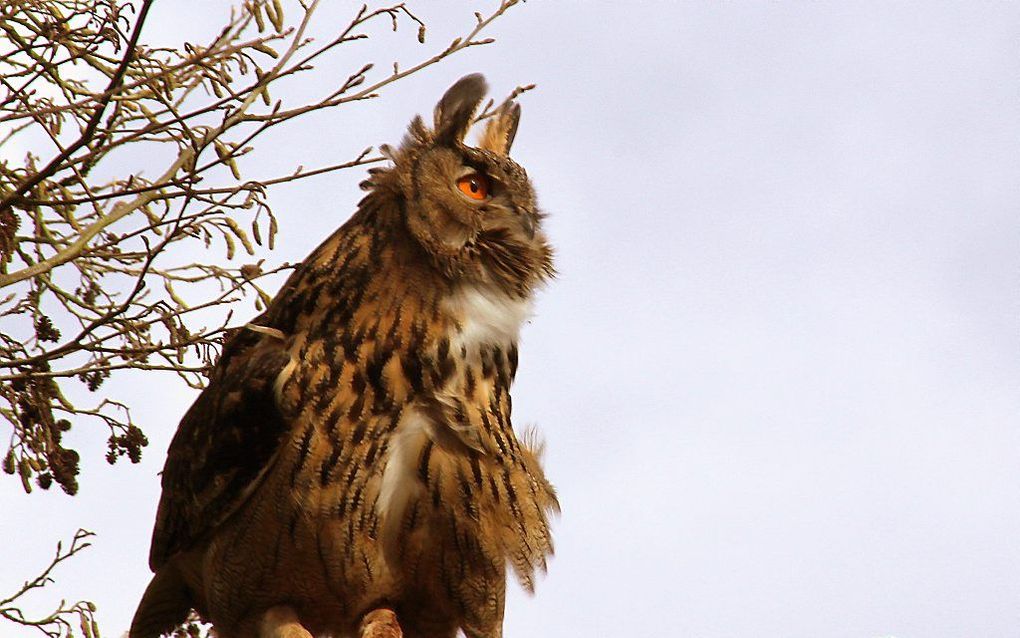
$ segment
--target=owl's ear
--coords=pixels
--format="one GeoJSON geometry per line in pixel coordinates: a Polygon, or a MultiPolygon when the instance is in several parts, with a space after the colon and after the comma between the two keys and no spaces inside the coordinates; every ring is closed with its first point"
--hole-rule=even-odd
{"type": "Polygon", "coordinates": [[[516,103],[505,103],[497,113],[490,118],[478,146],[502,156],[507,156],[514,140],[519,123],[521,110],[520,105],[516,103]]]}
{"type": "Polygon", "coordinates": [[[462,78],[449,88],[436,106],[434,115],[435,121],[435,138],[437,142],[451,144],[461,142],[472,122],[474,113],[488,90],[487,84],[482,74],[471,74],[462,78]]]}

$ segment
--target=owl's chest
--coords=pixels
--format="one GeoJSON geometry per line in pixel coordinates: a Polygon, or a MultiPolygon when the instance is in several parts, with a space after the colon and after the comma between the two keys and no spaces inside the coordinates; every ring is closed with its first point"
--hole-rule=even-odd
{"type": "Polygon", "coordinates": [[[282,407],[299,415],[291,444],[291,472],[298,483],[320,486],[344,500],[353,494],[359,505],[367,503],[358,484],[376,476],[381,482],[376,512],[402,511],[411,497],[427,483],[429,456],[462,456],[471,451],[479,453],[512,451],[516,445],[509,421],[509,388],[516,364],[516,341],[522,324],[531,311],[527,299],[515,299],[495,290],[464,286],[434,305],[437,313],[424,329],[416,326],[426,314],[411,308],[372,320],[372,330],[357,327],[331,332],[325,331],[301,344],[300,365],[280,393],[282,407]],[[387,335],[428,334],[422,345],[413,338],[390,339],[387,335]]]}
{"type": "Polygon", "coordinates": [[[471,500],[463,476],[478,477],[479,458],[510,452],[516,444],[510,424],[509,388],[520,327],[530,311],[529,302],[473,287],[464,287],[445,300],[443,307],[450,320],[437,348],[436,362],[450,370],[434,388],[411,401],[403,410],[389,441],[383,462],[380,494],[376,509],[391,525],[403,521],[411,504],[426,497],[435,507],[447,500],[471,500]],[[453,360],[444,366],[443,359],[453,360]]]}

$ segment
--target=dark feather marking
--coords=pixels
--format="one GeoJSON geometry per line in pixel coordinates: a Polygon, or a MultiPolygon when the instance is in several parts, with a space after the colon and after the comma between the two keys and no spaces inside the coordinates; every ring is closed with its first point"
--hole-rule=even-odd
{"type": "Polygon", "coordinates": [[[489,411],[495,416],[499,430],[505,438],[511,453],[516,457],[520,456],[521,451],[517,439],[513,434],[511,425],[499,404],[499,396],[501,391],[498,387],[497,390],[490,398],[489,407],[489,411]]]}
{"type": "Polygon", "coordinates": [[[464,506],[473,520],[479,520],[479,512],[477,503],[474,498],[474,490],[468,478],[462,471],[458,471],[457,475],[464,506]]]}
{"type": "Polygon", "coordinates": [[[441,501],[440,487],[437,480],[433,485],[431,491],[432,503],[435,508],[439,508],[441,501]]]}
{"type": "Polygon", "coordinates": [[[383,374],[384,366],[388,362],[390,353],[385,350],[376,350],[368,360],[365,366],[365,374],[369,383],[373,389],[377,397],[382,397],[387,394],[387,390],[383,374]]]}
{"type": "Polygon", "coordinates": [[[311,445],[311,441],[315,433],[313,427],[307,426],[302,436],[299,446],[299,452],[297,461],[292,469],[291,480],[292,484],[296,482],[298,476],[303,468],[309,454],[311,445]]]}
{"type": "Polygon", "coordinates": [[[489,478],[490,491],[496,503],[499,504],[501,500],[499,489],[494,474],[490,473],[488,478],[489,478]]]}
{"type": "Polygon", "coordinates": [[[422,316],[417,316],[412,323],[410,329],[410,341],[406,352],[418,354],[420,351],[428,333],[428,325],[422,316]]]}
{"type": "Polygon", "coordinates": [[[408,521],[407,525],[408,529],[412,530],[416,528],[418,523],[418,518],[420,511],[420,507],[418,501],[412,501],[409,512],[408,517],[408,521]]]}
{"type": "Polygon", "coordinates": [[[370,469],[374,465],[379,453],[381,437],[376,436],[373,437],[369,446],[365,454],[363,465],[366,469],[370,469]]]}
{"type": "Polygon", "coordinates": [[[418,472],[419,479],[426,485],[429,483],[429,464],[434,443],[429,439],[423,446],[419,461],[418,472]]]}
{"type": "Polygon", "coordinates": [[[346,488],[350,488],[350,486],[354,484],[354,480],[357,475],[361,473],[361,470],[357,463],[350,463],[346,473],[342,478],[342,485],[346,488]]]}
{"type": "Polygon", "coordinates": [[[495,345],[492,349],[492,359],[496,374],[497,383],[503,386],[509,386],[510,383],[507,365],[502,349],[495,345]]]}
{"type": "Polygon", "coordinates": [[[482,411],[480,417],[482,422],[483,430],[492,433],[493,437],[495,440],[501,457],[505,458],[509,452],[502,432],[494,429],[490,420],[487,412],[482,411]]]}
{"type": "Polygon", "coordinates": [[[336,384],[332,378],[333,374],[331,369],[331,374],[320,379],[313,391],[313,395],[315,398],[315,409],[317,413],[321,413],[325,412],[335,396],[328,390],[336,384]]]}
{"type": "MultiPolygon", "coordinates": [[[[345,352],[345,357],[347,361],[353,364],[357,364],[360,353],[360,348],[364,341],[366,336],[364,330],[359,328],[345,332],[341,335],[340,340],[345,352]]],[[[359,389],[356,388],[353,390],[358,393],[359,389]]]]}
{"type": "Polygon", "coordinates": [[[371,236],[368,246],[368,260],[377,270],[381,267],[386,246],[385,246],[384,242],[378,240],[375,236],[371,236]]]}
{"type": "Polygon", "coordinates": [[[415,393],[421,393],[424,389],[423,371],[420,358],[414,352],[410,352],[401,357],[401,366],[405,377],[415,393]]]}
{"type": "Polygon", "coordinates": [[[358,484],[358,485],[353,492],[350,497],[351,507],[356,510],[360,506],[362,498],[364,486],[363,484],[358,484]]]}
{"type": "Polygon", "coordinates": [[[518,359],[519,355],[517,343],[515,342],[510,345],[507,355],[510,368],[510,383],[514,380],[518,366],[518,359]]]}
{"type": "Polygon", "coordinates": [[[322,464],[320,475],[320,484],[325,488],[328,484],[332,473],[340,459],[343,448],[342,443],[339,439],[332,444],[329,456],[322,464]]]}
{"type": "Polygon", "coordinates": [[[373,571],[370,563],[365,552],[361,552],[362,561],[367,575],[370,580],[373,578],[373,571]]]}
{"type": "Polygon", "coordinates": [[[330,441],[334,448],[342,446],[339,428],[338,426],[342,417],[347,413],[344,407],[339,401],[335,401],[323,421],[323,426],[329,437],[330,441]]]}
{"type": "Polygon", "coordinates": [[[338,499],[334,511],[335,518],[340,519],[344,519],[348,511],[349,502],[345,493],[337,490],[338,499]]]}
{"type": "Polygon", "coordinates": [[[480,487],[483,485],[483,478],[479,459],[476,453],[471,453],[469,456],[469,462],[476,485],[480,487]]]}
{"type": "MultiPolygon", "coordinates": [[[[358,507],[361,514],[359,518],[359,529],[364,530],[368,528],[370,523],[375,517],[375,512],[371,508],[363,507],[358,507]]],[[[361,500],[359,497],[359,504],[361,500]]]]}
{"type": "Polygon", "coordinates": [[[484,345],[480,347],[481,371],[482,377],[486,379],[492,379],[494,375],[494,369],[489,348],[484,345]]]}
{"type": "Polygon", "coordinates": [[[391,323],[385,339],[390,348],[399,350],[402,345],[402,336],[400,331],[403,309],[403,305],[399,302],[394,304],[392,308],[393,314],[391,323]]]}
{"type": "MultiPolygon", "coordinates": [[[[365,435],[367,428],[367,423],[363,420],[358,421],[352,433],[351,440],[352,445],[357,446],[361,442],[365,435]]],[[[363,402],[363,395],[360,395],[356,402],[356,404],[363,402]]],[[[360,406],[357,411],[360,415],[360,406]]],[[[352,408],[352,413],[354,412],[354,408],[352,408]]]]}
{"type": "MultiPolygon", "coordinates": [[[[371,517],[371,525],[367,528],[367,532],[369,536],[373,539],[378,539],[378,533],[379,517],[373,514],[371,517]]],[[[376,508],[372,507],[370,511],[374,512],[376,508]]]]}
{"type": "Polygon", "coordinates": [[[317,308],[319,297],[322,291],[321,286],[309,286],[308,290],[305,293],[300,307],[303,313],[308,314],[312,313],[317,308]]]}
{"type": "Polygon", "coordinates": [[[389,418],[385,420],[385,432],[388,434],[392,433],[397,427],[403,414],[404,408],[403,406],[397,408],[395,412],[392,412],[389,418]]]}
{"type": "Polygon", "coordinates": [[[456,365],[452,358],[448,356],[448,347],[443,357],[439,357],[437,351],[437,356],[431,369],[431,382],[433,387],[442,387],[448,379],[452,377],[456,369],[456,365]]]}
{"type": "MultiPolygon", "coordinates": [[[[366,392],[363,390],[355,395],[355,399],[347,413],[347,420],[353,422],[358,422],[353,439],[355,444],[360,441],[364,433],[364,424],[361,418],[363,414],[366,401],[366,392]],[[359,435],[357,428],[363,429],[359,435]]],[[[355,378],[361,378],[360,376],[355,378]]]]}
{"type": "Polygon", "coordinates": [[[520,519],[522,515],[518,502],[518,496],[512,484],[510,474],[508,469],[504,468],[502,474],[503,484],[508,496],[508,503],[515,518],[520,519]]]}
{"type": "Polygon", "coordinates": [[[363,393],[367,384],[365,376],[360,373],[353,374],[351,385],[351,393],[354,394],[359,395],[363,393]]]}

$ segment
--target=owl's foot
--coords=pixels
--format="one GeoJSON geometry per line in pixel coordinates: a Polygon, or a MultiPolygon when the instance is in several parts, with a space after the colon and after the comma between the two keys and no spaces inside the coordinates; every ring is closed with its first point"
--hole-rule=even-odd
{"type": "Polygon", "coordinates": [[[402,638],[403,634],[394,612],[390,609],[380,608],[367,613],[361,620],[359,632],[360,638],[402,638]]]}
{"type": "Polygon", "coordinates": [[[266,611],[263,615],[259,627],[258,638],[313,638],[311,634],[301,625],[295,612],[290,606],[277,606],[266,611]]]}

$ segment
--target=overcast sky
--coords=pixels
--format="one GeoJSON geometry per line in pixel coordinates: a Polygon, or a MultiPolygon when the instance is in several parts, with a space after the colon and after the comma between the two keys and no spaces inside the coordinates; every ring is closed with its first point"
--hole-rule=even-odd
{"type": "MultiPolygon", "coordinates": [[[[537,424],[547,441],[546,466],[564,507],[556,531],[557,555],[533,599],[515,590],[507,604],[507,636],[622,636],[895,638],[1020,637],[1020,3],[751,3],[557,2],[534,0],[509,12],[493,29],[497,44],[474,49],[403,83],[371,105],[308,117],[244,167],[254,175],[341,161],[371,143],[398,142],[411,115],[428,112],[448,85],[467,72],[482,71],[500,96],[523,82],[540,86],[522,98],[523,115],[513,154],[534,180],[558,257],[559,278],[542,293],[521,345],[521,367],[514,395],[515,424],[537,424]]],[[[146,559],[165,446],[194,394],[167,376],[132,377],[136,416],[152,441],[142,465],[109,467],[102,461],[104,433],[78,434],[86,455],[80,495],[22,494],[16,480],[0,480],[0,592],[8,592],[45,563],[54,543],[82,525],[99,533],[94,547],[59,571],[55,595],[96,600],[105,636],[123,632],[149,576],[146,559]]],[[[353,212],[362,172],[303,181],[271,194],[283,223],[278,258],[297,261],[353,212]]],[[[408,60],[439,50],[493,4],[441,2],[418,7],[431,26],[424,48],[408,31],[338,57],[335,77],[357,67],[374,50],[383,69],[393,55],[408,60]]],[[[153,43],[198,40],[221,24],[228,2],[161,1],[147,35],[153,43]]],[[[325,83],[294,87],[293,97],[326,93],[325,83]]]]}

